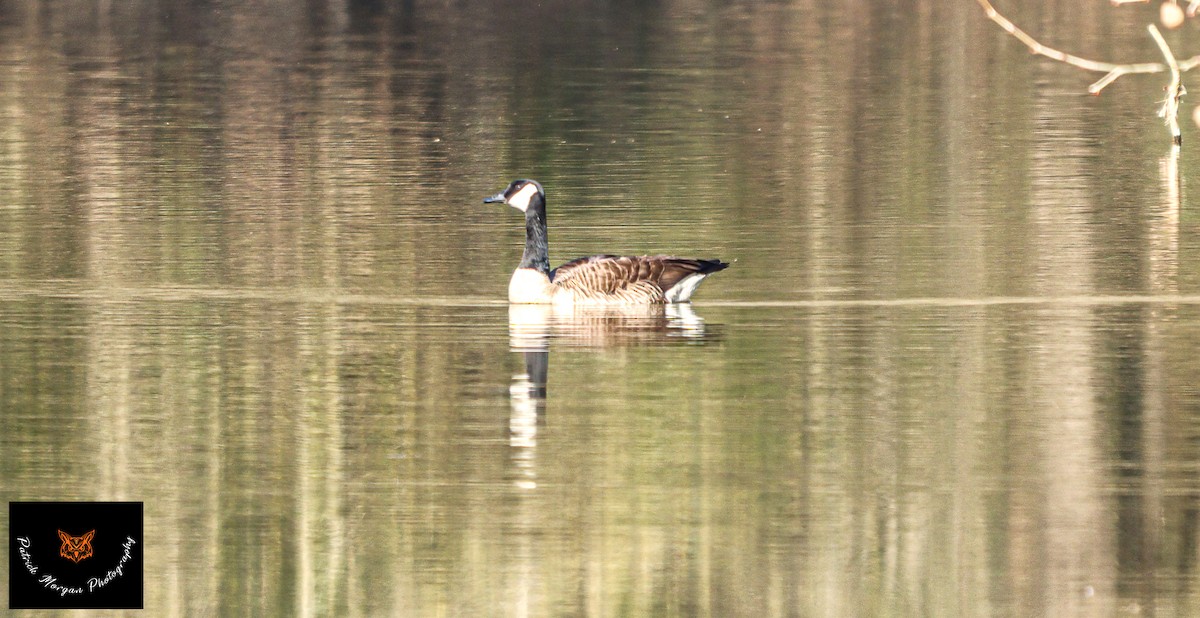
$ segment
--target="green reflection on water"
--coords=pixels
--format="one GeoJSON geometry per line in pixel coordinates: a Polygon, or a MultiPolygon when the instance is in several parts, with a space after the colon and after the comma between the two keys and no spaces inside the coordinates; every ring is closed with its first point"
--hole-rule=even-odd
{"type": "MultiPolygon", "coordinates": [[[[588,4],[433,6],[415,3],[157,5],[0,3],[0,485],[9,499],[130,499],[147,501],[147,608],[155,614],[616,615],[1090,615],[1137,611],[1189,616],[1196,608],[1196,226],[1186,200],[1192,157],[1165,158],[1143,83],[1134,78],[1097,99],[1079,97],[1089,80],[1033,60],[966,3],[907,7],[809,3],[732,6],[588,4]],[[678,253],[738,260],[699,290],[694,315],[575,315],[516,320],[502,300],[523,232],[511,213],[480,207],[477,197],[519,175],[547,185],[553,262],[598,252],[678,253]]],[[[1138,57],[1143,22],[1098,3],[1063,2],[1012,15],[1120,57],[1138,57]]]]}

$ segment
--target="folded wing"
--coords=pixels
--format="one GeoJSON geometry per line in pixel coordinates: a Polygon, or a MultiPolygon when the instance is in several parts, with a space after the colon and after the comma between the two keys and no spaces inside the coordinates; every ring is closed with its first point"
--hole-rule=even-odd
{"type": "Polygon", "coordinates": [[[649,256],[624,256],[600,255],[582,258],[564,264],[553,271],[551,278],[553,284],[563,289],[590,296],[605,295],[627,296],[632,295],[644,296],[656,302],[662,302],[674,287],[694,275],[704,275],[724,269],[728,264],[715,260],[689,259],[663,255],[649,256]]]}

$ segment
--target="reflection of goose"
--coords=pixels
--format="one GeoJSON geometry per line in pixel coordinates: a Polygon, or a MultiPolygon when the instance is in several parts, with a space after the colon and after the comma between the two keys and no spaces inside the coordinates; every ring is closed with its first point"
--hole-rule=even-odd
{"type": "Polygon", "coordinates": [[[716,260],[688,259],[662,255],[652,256],[623,256],[601,255],[577,259],[550,270],[549,263],[544,190],[538,182],[530,180],[515,180],[505,191],[484,199],[484,203],[505,203],[525,213],[526,223],[526,243],[521,262],[510,280],[508,301],[516,303],[593,304],[655,304],[688,302],[696,288],[709,274],[725,269],[729,264],[716,260]]]}
{"type": "Polygon", "coordinates": [[[510,393],[509,443],[513,450],[511,455],[516,475],[515,486],[525,489],[536,489],[536,453],[538,426],[544,421],[548,364],[548,350],[536,351],[524,351],[522,355],[525,362],[526,373],[513,376],[510,393]]]}
{"type": "Polygon", "coordinates": [[[703,319],[696,315],[690,304],[597,306],[528,305],[512,304],[509,308],[510,347],[515,351],[547,350],[551,339],[561,344],[580,347],[603,347],[665,344],[684,341],[695,343],[713,339],[707,330],[703,319]]]}
{"type": "Polygon", "coordinates": [[[516,486],[523,489],[537,489],[537,446],[539,429],[545,422],[550,341],[577,347],[612,347],[668,344],[681,341],[702,342],[713,339],[703,320],[695,314],[690,305],[605,305],[597,306],[510,304],[509,309],[510,348],[521,355],[525,371],[513,376],[509,389],[511,410],[509,421],[509,440],[516,486]]]}

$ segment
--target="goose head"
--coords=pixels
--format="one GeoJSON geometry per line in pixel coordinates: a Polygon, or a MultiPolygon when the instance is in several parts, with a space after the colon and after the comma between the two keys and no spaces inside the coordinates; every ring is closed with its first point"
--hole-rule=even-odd
{"type": "Polygon", "coordinates": [[[483,203],[503,203],[523,212],[527,212],[531,205],[539,205],[544,207],[545,199],[543,188],[536,180],[520,179],[512,182],[505,190],[490,197],[484,198],[483,203]]]}

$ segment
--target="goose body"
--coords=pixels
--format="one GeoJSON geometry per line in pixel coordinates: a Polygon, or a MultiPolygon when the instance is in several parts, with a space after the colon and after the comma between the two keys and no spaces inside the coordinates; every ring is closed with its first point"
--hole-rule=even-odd
{"type": "Polygon", "coordinates": [[[484,199],[484,203],[504,203],[526,213],[526,243],[521,262],[510,280],[508,295],[510,303],[543,304],[633,305],[689,302],[696,288],[709,274],[725,269],[729,264],[715,259],[690,259],[664,255],[642,256],[597,255],[574,260],[551,270],[549,265],[544,191],[538,182],[530,180],[515,180],[505,191],[484,199]]]}

